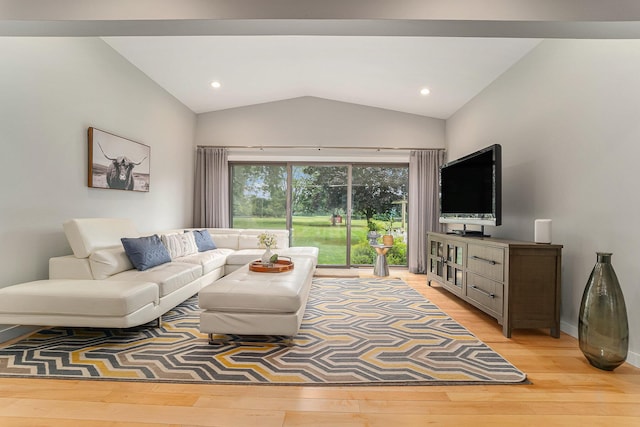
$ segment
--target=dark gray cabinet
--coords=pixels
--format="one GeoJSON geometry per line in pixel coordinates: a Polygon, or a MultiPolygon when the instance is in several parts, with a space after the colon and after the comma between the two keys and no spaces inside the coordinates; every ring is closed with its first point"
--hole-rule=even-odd
{"type": "Polygon", "coordinates": [[[493,317],[502,325],[504,336],[511,337],[512,329],[525,328],[549,328],[552,336],[559,337],[560,323],[561,252],[562,245],[536,243],[477,237],[468,237],[438,233],[428,233],[427,245],[428,259],[427,283],[431,286],[434,282],[493,317]]]}

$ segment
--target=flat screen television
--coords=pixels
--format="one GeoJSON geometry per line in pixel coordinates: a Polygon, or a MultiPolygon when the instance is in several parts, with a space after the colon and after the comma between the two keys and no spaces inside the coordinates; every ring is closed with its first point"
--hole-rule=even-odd
{"type": "Polygon", "coordinates": [[[466,224],[479,225],[483,226],[483,232],[485,225],[496,226],[501,225],[501,147],[498,143],[448,163],[441,166],[439,183],[440,209],[440,223],[447,223],[464,224],[466,229],[466,224]]]}

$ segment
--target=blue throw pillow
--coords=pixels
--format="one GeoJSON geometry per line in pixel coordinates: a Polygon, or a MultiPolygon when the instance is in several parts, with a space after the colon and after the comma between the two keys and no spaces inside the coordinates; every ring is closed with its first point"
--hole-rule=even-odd
{"type": "Polygon", "coordinates": [[[163,264],[172,261],[166,248],[162,243],[158,235],[136,238],[121,238],[122,244],[129,259],[137,270],[143,271],[155,266],[163,264]]]}
{"type": "Polygon", "coordinates": [[[201,230],[194,230],[193,232],[198,250],[200,252],[204,252],[210,250],[216,249],[217,247],[213,241],[209,232],[205,229],[201,230]]]}

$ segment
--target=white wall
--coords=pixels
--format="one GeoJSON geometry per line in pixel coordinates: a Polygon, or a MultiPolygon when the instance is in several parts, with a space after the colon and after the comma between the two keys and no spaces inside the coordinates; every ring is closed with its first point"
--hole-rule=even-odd
{"type": "Polygon", "coordinates": [[[640,219],[639,175],[640,143],[640,41],[546,40],[446,122],[448,155],[451,160],[490,144],[499,143],[503,148],[503,225],[491,230],[492,235],[532,241],[534,218],[549,218],[553,220],[553,243],[563,244],[562,329],[576,337],[580,302],[585,285],[596,260],[596,251],[613,251],[612,262],[622,286],[626,302],[630,329],[630,362],[640,367],[640,263],[638,256],[640,229],[634,222],[640,219]]]}
{"type": "MultiPolygon", "coordinates": [[[[196,145],[237,146],[305,146],[313,149],[298,151],[304,158],[318,161],[326,160],[328,156],[338,156],[345,160],[363,159],[363,152],[348,152],[323,149],[319,151],[314,147],[407,148],[444,148],[444,120],[313,97],[302,97],[286,100],[230,109],[198,115],[196,131],[196,145]]],[[[261,157],[273,155],[278,159],[296,154],[296,149],[283,151],[269,150],[260,153],[261,157]]],[[[378,158],[392,158],[393,152],[386,151],[377,154],[378,158]]],[[[408,161],[408,156],[405,152],[403,161],[408,161]]]]}
{"type": "Polygon", "coordinates": [[[1,63],[0,70],[0,235],[0,287],[48,277],[48,257],[72,253],[61,230],[63,221],[76,217],[124,217],[133,219],[141,231],[164,229],[190,225],[192,220],[195,115],[120,56],[101,40],[96,38],[0,38],[1,63]],[[87,188],[87,129],[90,125],[151,146],[151,184],[149,193],[87,188]]]}

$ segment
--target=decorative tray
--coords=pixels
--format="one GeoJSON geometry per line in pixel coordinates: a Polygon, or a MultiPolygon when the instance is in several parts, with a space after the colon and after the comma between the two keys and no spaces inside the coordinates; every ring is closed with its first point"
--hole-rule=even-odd
{"type": "Polygon", "coordinates": [[[259,260],[254,261],[249,264],[249,270],[254,272],[275,273],[279,273],[288,271],[293,270],[294,264],[291,260],[279,259],[272,263],[268,264],[264,264],[259,260]]]}

